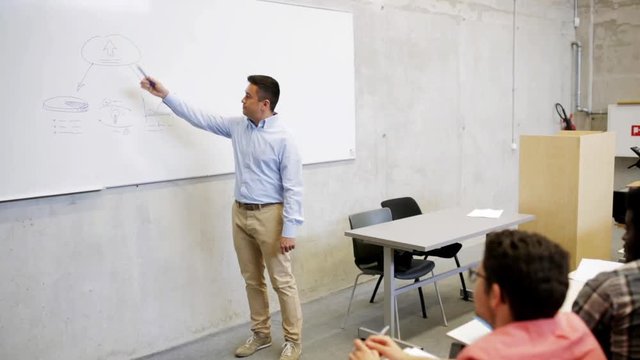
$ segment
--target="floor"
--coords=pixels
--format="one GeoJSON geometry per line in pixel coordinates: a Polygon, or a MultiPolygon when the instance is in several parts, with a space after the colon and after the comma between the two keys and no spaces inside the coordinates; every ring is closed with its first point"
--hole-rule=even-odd
{"type": "MultiPolygon", "coordinates": [[[[303,334],[303,359],[347,359],[352,346],[352,340],[358,336],[358,327],[361,326],[376,330],[383,328],[382,307],[383,295],[380,291],[374,304],[368,302],[376,281],[369,281],[358,285],[353,301],[352,310],[345,329],[341,328],[352,288],[347,288],[314,301],[303,304],[304,323],[303,334]]],[[[417,292],[412,291],[399,295],[398,300],[402,340],[421,346],[427,351],[439,357],[448,358],[451,342],[445,333],[474,318],[473,303],[459,298],[460,281],[458,277],[451,277],[438,283],[448,322],[448,328],[444,325],[433,286],[424,287],[428,318],[422,319],[417,292]]],[[[250,335],[247,323],[196,340],[178,347],[144,357],[138,360],[171,360],[175,359],[194,360],[209,359],[214,360],[235,359],[232,352],[250,335]]],[[[280,313],[275,313],[272,322],[273,334],[273,345],[252,355],[250,360],[278,359],[282,342],[282,331],[280,325],[280,313]]],[[[621,237],[624,230],[614,225],[611,258],[616,261],[620,256],[617,252],[622,246],[621,237]]],[[[469,257],[479,257],[479,254],[473,254],[474,250],[469,257]]]]}
{"type": "MultiPolygon", "coordinates": [[[[348,305],[351,289],[346,289],[303,305],[304,322],[303,333],[303,359],[347,359],[359,326],[363,326],[372,329],[381,329],[383,325],[382,310],[383,294],[379,293],[376,298],[376,302],[372,304],[368,302],[376,281],[370,281],[357,286],[350,316],[345,329],[340,329],[348,305]]],[[[419,345],[436,355],[447,357],[450,343],[445,333],[473,318],[473,303],[458,298],[460,282],[454,277],[438,283],[449,325],[444,327],[439,307],[433,286],[424,288],[428,319],[422,319],[417,291],[413,291],[400,295],[398,299],[402,339],[419,345]]],[[[240,346],[249,335],[248,323],[213,334],[176,348],[142,358],[148,360],[187,359],[191,360],[210,359],[235,359],[233,352],[236,346],[240,346]]],[[[255,360],[270,359],[278,359],[282,340],[282,331],[280,325],[280,313],[275,313],[272,322],[273,345],[254,354],[250,359],[255,360]]]]}

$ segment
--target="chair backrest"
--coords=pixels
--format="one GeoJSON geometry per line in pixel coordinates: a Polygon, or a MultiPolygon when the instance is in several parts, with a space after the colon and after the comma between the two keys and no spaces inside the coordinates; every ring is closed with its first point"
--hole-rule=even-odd
{"type": "Polygon", "coordinates": [[[400,198],[389,199],[382,202],[381,205],[384,208],[389,208],[391,212],[393,221],[394,220],[400,219],[412,216],[421,215],[422,213],[420,208],[416,201],[411,197],[402,197],[400,198]]]}
{"type": "Polygon", "coordinates": [[[392,220],[392,210],[385,208],[380,209],[376,209],[354,214],[350,215],[349,214],[349,218],[351,229],[355,229],[375,224],[387,222],[392,220]]]}
{"type": "MultiPolygon", "coordinates": [[[[383,250],[382,246],[365,243],[361,240],[354,238],[352,239],[355,264],[360,268],[363,266],[375,266],[376,264],[382,267],[383,259],[383,250]]],[[[349,220],[351,229],[356,229],[362,227],[390,221],[392,220],[391,210],[387,208],[382,208],[349,215],[349,220]]]]}

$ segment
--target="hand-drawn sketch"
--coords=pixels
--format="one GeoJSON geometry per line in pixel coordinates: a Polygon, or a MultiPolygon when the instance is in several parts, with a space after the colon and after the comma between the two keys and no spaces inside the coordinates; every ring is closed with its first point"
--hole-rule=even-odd
{"type": "Polygon", "coordinates": [[[52,119],[53,125],[52,124],[54,134],[59,134],[78,135],[83,133],[81,124],[81,120],[52,119]]]}
{"type": "Polygon", "coordinates": [[[145,130],[155,132],[164,130],[166,128],[172,126],[168,121],[172,113],[168,107],[161,101],[157,103],[155,107],[152,108],[148,107],[147,102],[143,96],[141,99],[144,107],[145,125],[145,130]]]}
{"type": "MultiPolygon", "coordinates": [[[[160,101],[154,106],[150,106],[143,96],[140,96],[142,113],[145,121],[137,123],[135,117],[141,113],[133,110],[130,96],[127,103],[117,89],[111,91],[118,93],[103,98],[100,104],[92,107],[93,111],[90,111],[89,101],[73,96],[60,95],[47,99],[43,102],[43,109],[47,111],[65,112],[70,113],[89,112],[88,116],[96,114],[99,123],[121,134],[129,134],[134,125],[142,126],[145,131],[161,131],[171,126],[169,120],[172,112],[160,101]]],[[[135,79],[139,79],[139,76],[132,67],[139,62],[141,57],[141,51],[131,39],[119,34],[111,34],[104,36],[94,36],[85,41],[80,50],[81,57],[89,64],[82,74],[80,81],[76,83],[75,89],[76,93],[82,92],[86,95],[85,85],[89,74],[95,72],[96,67],[117,68],[130,68],[135,79]]],[[[55,134],[69,133],[80,134],[76,127],[73,131],[63,127],[60,123],[71,119],[51,119],[54,123],[55,134]]],[[[102,92],[108,92],[106,89],[100,88],[102,92]]]]}
{"type": "Polygon", "coordinates": [[[124,36],[117,34],[112,34],[105,36],[95,36],[87,40],[83,45],[81,49],[81,57],[90,64],[83,76],[77,85],[76,91],[79,91],[85,84],[84,82],[89,71],[94,65],[101,66],[127,66],[137,63],[140,59],[140,51],[132,41],[124,36]]]}
{"type": "MultiPolygon", "coordinates": [[[[43,109],[47,111],[51,111],[67,113],[80,113],[87,112],[89,108],[88,103],[83,99],[77,97],[67,96],[59,96],[47,99],[43,103],[43,109]]],[[[76,135],[83,133],[81,124],[81,120],[76,119],[72,120],[68,119],[62,119],[54,118],[52,120],[53,134],[76,135]]]]}
{"type": "Polygon", "coordinates": [[[133,125],[132,121],[134,120],[129,117],[131,110],[120,100],[109,99],[105,98],[100,108],[100,115],[99,122],[106,126],[117,128],[131,127],[133,125]]]}
{"type": "Polygon", "coordinates": [[[137,63],[140,59],[140,52],[136,45],[129,39],[121,35],[115,34],[104,36],[95,36],[86,41],[82,47],[81,54],[84,59],[91,64],[103,66],[124,66],[137,63]]]}
{"type": "Polygon", "coordinates": [[[80,98],[71,96],[59,96],[47,99],[43,103],[43,109],[48,111],[67,112],[75,113],[80,112],[86,112],[89,107],[88,103],[84,100],[80,98]]]}

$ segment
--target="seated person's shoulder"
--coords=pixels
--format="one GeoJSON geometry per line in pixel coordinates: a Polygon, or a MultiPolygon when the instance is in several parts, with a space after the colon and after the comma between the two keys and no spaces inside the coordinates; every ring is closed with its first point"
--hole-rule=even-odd
{"type": "Polygon", "coordinates": [[[640,274],[640,260],[636,260],[625,264],[618,269],[616,270],[622,273],[629,274],[640,274]]]}
{"type": "MultiPolygon", "coordinates": [[[[584,304],[587,300],[595,296],[599,302],[615,303],[626,302],[630,296],[636,297],[640,296],[640,260],[626,264],[616,270],[600,273],[591,280],[587,281],[575,302],[584,304]]],[[[574,312],[576,309],[576,304],[574,304],[574,312]]]]}
{"type": "Polygon", "coordinates": [[[632,262],[621,267],[615,270],[602,272],[586,282],[585,287],[590,288],[597,290],[600,288],[614,288],[619,286],[624,281],[625,277],[630,276],[640,276],[640,269],[638,266],[639,262],[632,262]]]}

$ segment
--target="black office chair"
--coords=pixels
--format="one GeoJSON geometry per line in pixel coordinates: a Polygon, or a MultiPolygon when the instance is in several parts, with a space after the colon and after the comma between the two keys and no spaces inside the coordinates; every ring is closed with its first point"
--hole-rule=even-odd
{"type": "MultiPolygon", "coordinates": [[[[384,275],[383,258],[383,247],[378,245],[369,244],[353,237],[352,241],[354,257],[356,266],[362,271],[357,276],[355,280],[348,307],[343,323],[342,328],[345,327],[350,311],[352,302],[359,277],[363,275],[379,276],[378,286],[384,275]]],[[[412,254],[405,252],[403,253],[394,251],[394,264],[398,261],[398,266],[395,266],[395,278],[403,280],[413,280],[417,283],[424,276],[429,273],[433,276],[433,269],[436,264],[432,261],[413,258],[412,254]]],[[[351,229],[354,229],[370,225],[391,221],[392,219],[391,211],[387,208],[382,208],[350,215],[349,218],[351,229]]],[[[427,318],[426,310],[424,302],[424,298],[421,287],[418,288],[423,318],[427,318]]],[[[436,292],[440,305],[445,325],[447,324],[441,299],[436,283],[434,282],[436,292]]],[[[396,318],[397,316],[397,305],[393,304],[396,310],[396,318]]]]}
{"type": "MultiPolygon", "coordinates": [[[[402,197],[386,200],[381,203],[382,208],[389,208],[391,211],[393,220],[395,220],[422,214],[420,207],[414,199],[410,197],[402,197]]],[[[462,243],[455,243],[425,252],[414,251],[414,255],[423,256],[425,260],[429,256],[433,256],[443,258],[454,258],[456,264],[459,269],[461,266],[457,255],[462,247],[462,243]]],[[[466,286],[463,274],[459,273],[462,288],[462,292],[464,300],[469,300],[466,286]]],[[[379,286],[376,286],[372,299],[374,296],[379,286]]]]}

